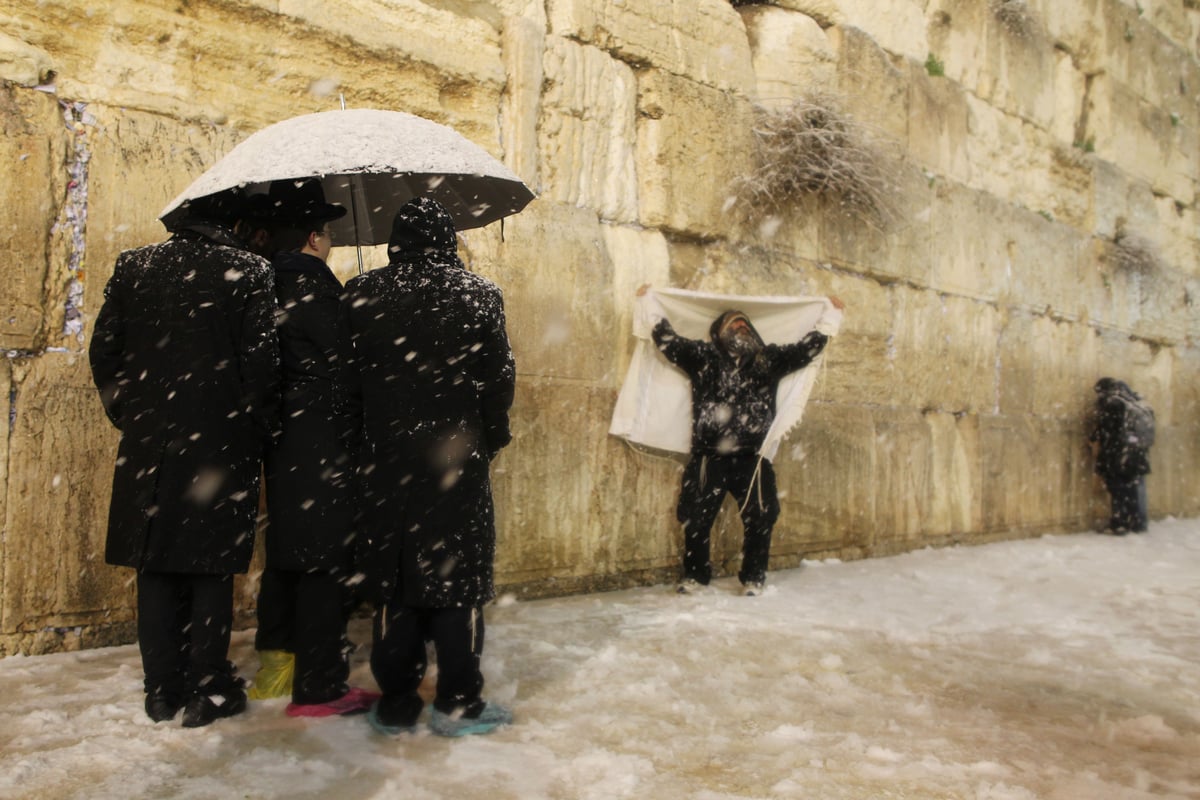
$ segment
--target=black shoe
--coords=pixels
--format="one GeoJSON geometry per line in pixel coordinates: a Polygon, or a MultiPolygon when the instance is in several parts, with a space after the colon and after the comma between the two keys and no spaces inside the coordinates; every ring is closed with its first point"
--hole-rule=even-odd
{"type": "Polygon", "coordinates": [[[150,719],[157,723],[174,719],[182,704],[176,697],[159,692],[148,693],[145,700],[145,710],[150,719]]]}
{"type": "Polygon", "coordinates": [[[232,689],[222,695],[193,695],[184,709],[182,727],[193,728],[206,726],[218,719],[233,716],[245,711],[247,698],[245,692],[240,689],[232,689]]]}

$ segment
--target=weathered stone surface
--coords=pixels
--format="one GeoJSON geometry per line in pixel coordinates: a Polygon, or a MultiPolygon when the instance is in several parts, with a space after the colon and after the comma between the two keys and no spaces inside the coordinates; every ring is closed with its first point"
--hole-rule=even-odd
{"type": "Polygon", "coordinates": [[[505,296],[508,331],[520,373],[544,377],[551,376],[612,384],[617,351],[625,347],[628,328],[617,331],[613,294],[613,268],[601,226],[594,211],[555,204],[548,201],[538,201],[521,214],[506,222],[505,239],[494,252],[480,258],[483,263],[492,263],[505,296]]]}
{"type": "Polygon", "coordinates": [[[835,406],[814,400],[806,410],[802,423],[784,442],[775,461],[781,508],[772,543],[772,568],[795,565],[801,557],[817,558],[834,552],[864,556],[870,552],[877,535],[876,485],[878,473],[875,426],[871,410],[864,406],[835,406]]]}
{"type": "Polygon", "coordinates": [[[553,578],[568,579],[591,575],[660,567],[676,563],[679,557],[673,511],[678,482],[679,465],[674,461],[636,452],[606,434],[615,394],[614,390],[552,379],[523,377],[519,382],[512,420],[514,441],[493,463],[493,480],[498,522],[497,579],[500,584],[518,584],[553,578]]]}
{"type": "Polygon", "coordinates": [[[930,285],[936,289],[988,300],[996,300],[1005,295],[1010,277],[1007,231],[995,221],[1004,218],[1011,210],[1007,204],[989,195],[946,184],[937,183],[931,213],[932,239],[939,245],[932,250],[931,278],[930,285]]]}
{"type": "Polygon", "coordinates": [[[889,52],[923,62],[929,50],[926,34],[926,26],[922,2],[913,0],[836,0],[845,25],[851,25],[863,30],[889,52]]]}
{"type": "Polygon", "coordinates": [[[416,60],[437,65],[440,70],[468,81],[501,84],[505,78],[499,50],[499,33],[503,17],[487,3],[479,2],[464,5],[458,14],[449,6],[413,0],[344,0],[336,4],[315,0],[279,0],[279,13],[299,20],[309,26],[347,38],[355,47],[396,54],[406,60],[416,60]]]}
{"type": "Polygon", "coordinates": [[[549,0],[547,5],[551,32],[560,36],[577,39],[605,50],[633,66],[650,66],[703,84],[749,96],[754,92],[754,81],[750,52],[741,18],[727,0],[674,0],[652,3],[637,3],[620,0],[549,0]]]}
{"type": "Polygon", "coordinates": [[[891,292],[895,328],[888,345],[895,352],[893,389],[888,395],[888,405],[910,410],[932,410],[954,413],[986,413],[994,407],[996,394],[996,350],[1000,324],[999,315],[993,305],[985,302],[941,295],[897,286],[891,292]]]}
{"type": "Polygon", "coordinates": [[[832,88],[836,80],[836,55],[826,35],[815,19],[805,14],[770,6],[750,6],[741,10],[752,52],[752,62],[756,78],[757,102],[767,107],[784,106],[808,93],[832,88]]]}
{"type": "Polygon", "coordinates": [[[637,124],[637,80],[631,68],[595,47],[579,45],[566,39],[553,39],[545,54],[544,84],[539,128],[547,196],[559,202],[597,209],[603,219],[618,222],[635,222],[638,214],[638,191],[635,148],[637,124]]]}
{"type": "Polygon", "coordinates": [[[724,209],[735,178],[750,173],[754,162],[753,119],[750,102],[667,73],[647,71],[639,75],[637,146],[637,165],[641,224],[704,238],[718,236],[730,225],[724,209]]]}
{"type": "Polygon", "coordinates": [[[536,191],[541,191],[541,175],[539,167],[538,119],[544,73],[543,60],[547,43],[542,28],[532,21],[519,17],[506,17],[502,35],[502,53],[508,78],[502,98],[501,111],[503,140],[505,144],[505,163],[529,186],[536,191]]]}
{"type": "Polygon", "coordinates": [[[812,18],[823,28],[842,23],[845,18],[840,7],[838,0],[774,0],[773,5],[785,9],[802,13],[812,18]]]}
{"type": "Polygon", "coordinates": [[[908,86],[906,80],[908,73],[903,64],[896,64],[869,34],[855,27],[843,25],[828,30],[829,39],[838,56],[838,91],[847,102],[847,109],[855,118],[868,125],[878,128],[896,140],[902,142],[907,140],[908,112],[908,86]]]}
{"type": "Polygon", "coordinates": [[[10,437],[5,525],[3,596],[0,630],[6,633],[28,633],[83,624],[110,624],[132,618],[133,598],[132,573],[107,566],[103,561],[106,514],[117,434],[104,417],[85,357],[73,354],[52,354],[18,364],[14,378],[16,393],[10,437]]]}
{"type": "Polygon", "coordinates": [[[971,108],[966,95],[958,84],[942,79],[928,77],[923,65],[909,64],[911,89],[908,107],[907,142],[907,153],[928,171],[960,183],[969,184],[971,177],[971,164],[967,147],[971,108]]]}
{"type": "Polygon", "coordinates": [[[0,309],[0,349],[34,350],[45,345],[49,327],[45,296],[52,228],[61,221],[63,195],[66,190],[65,166],[71,152],[72,136],[63,121],[58,104],[53,96],[18,89],[10,84],[0,82],[0,174],[0,185],[33,189],[18,202],[14,196],[5,205],[5,212],[0,222],[0,256],[6,264],[21,267],[9,270],[0,309]]]}
{"type": "Polygon", "coordinates": [[[1170,112],[1148,103],[1131,92],[1126,86],[1101,75],[1094,78],[1089,96],[1092,103],[1089,119],[1089,130],[1095,130],[1094,141],[1097,154],[1133,175],[1149,182],[1157,192],[1164,193],[1187,205],[1192,205],[1196,194],[1195,167],[1197,160],[1194,128],[1191,133],[1172,123],[1170,112]]]}

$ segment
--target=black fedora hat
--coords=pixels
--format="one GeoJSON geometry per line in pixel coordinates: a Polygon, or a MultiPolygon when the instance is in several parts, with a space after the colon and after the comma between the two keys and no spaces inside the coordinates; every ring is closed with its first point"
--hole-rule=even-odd
{"type": "Polygon", "coordinates": [[[344,206],[327,203],[320,181],[314,178],[277,180],[271,183],[268,192],[272,216],[284,224],[297,226],[318,225],[343,217],[348,211],[344,206]]]}

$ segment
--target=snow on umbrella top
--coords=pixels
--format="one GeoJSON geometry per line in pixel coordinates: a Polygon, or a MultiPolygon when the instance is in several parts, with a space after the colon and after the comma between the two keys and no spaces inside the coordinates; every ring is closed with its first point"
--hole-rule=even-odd
{"type": "Polygon", "coordinates": [[[535,196],[513,172],[483,149],[448,127],[405,112],[365,109],[352,109],[312,113],[278,122],[252,134],[199,177],[164,209],[159,218],[172,231],[186,218],[186,202],[239,186],[250,192],[264,192],[271,181],[315,177],[320,179],[328,202],[344,205],[352,212],[331,225],[337,245],[372,245],[386,243],[394,213],[414,196],[425,195],[439,201],[452,214],[457,229],[477,228],[520,210],[535,196]]]}

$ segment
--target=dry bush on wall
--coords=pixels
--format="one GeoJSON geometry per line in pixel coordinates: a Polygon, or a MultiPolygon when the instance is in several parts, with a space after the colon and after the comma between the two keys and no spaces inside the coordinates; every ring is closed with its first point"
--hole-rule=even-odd
{"type": "Polygon", "coordinates": [[[989,0],[989,10],[1008,33],[1019,38],[1030,38],[1037,32],[1038,28],[1037,20],[1026,0],[989,0]]]}
{"type": "Polygon", "coordinates": [[[895,199],[899,166],[878,134],[844,112],[835,94],[817,92],[782,109],[758,108],[756,114],[757,165],[753,172],[739,179],[734,185],[734,204],[741,217],[750,222],[782,214],[810,197],[872,226],[885,229],[898,216],[898,205],[895,199]]]}

